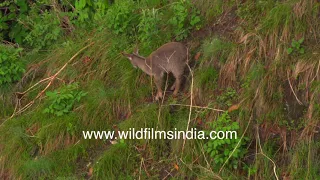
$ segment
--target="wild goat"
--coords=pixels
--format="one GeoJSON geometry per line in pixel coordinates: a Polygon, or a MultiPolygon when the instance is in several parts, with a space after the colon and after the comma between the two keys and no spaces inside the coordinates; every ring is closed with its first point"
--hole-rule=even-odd
{"type": "Polygon", "coordinates": [[[127,57],[135,68],[138,67],[143,71],[149,75],[154,77],[155,82],[157,87],[157,94],[155,98],[157,100],[163,96],[162,86],[164,73],[168,73],[171,72],[175,76],[175,81],[170,90],[174,90],[173,96],[176,96],[180,88],[182,78],[187,61],[188,55],[188,49],[182,43],[176,42],[172,42],[165,44],[152,53],[147,57],[143,57],[138,54],[138,50],[137,48],[133,54],[121,53],[127,57]]]}

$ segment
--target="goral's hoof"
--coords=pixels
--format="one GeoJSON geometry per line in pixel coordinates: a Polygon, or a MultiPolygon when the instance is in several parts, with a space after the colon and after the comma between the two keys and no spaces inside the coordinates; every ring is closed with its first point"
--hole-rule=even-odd
{"type": "Polygon", "coordinates": [[[174,98],[177,98],[178,94],[178,92],[174,91],[172,95],[174,98]]]}
{"type": "Polygon", "coordinates": [[[162,92],[158,92],[155,98],[156,101],[158,101],[163,98],[162,92]]]}

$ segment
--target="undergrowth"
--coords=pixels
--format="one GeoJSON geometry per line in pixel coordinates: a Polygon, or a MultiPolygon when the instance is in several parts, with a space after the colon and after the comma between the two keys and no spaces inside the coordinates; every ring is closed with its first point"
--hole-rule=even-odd
{"type": "Polygon", "coordinates": [[[3,43],[0,50],[0,114],[0,179],[165,179],[169,177],[180,179],[266,179],[276,177],[280,179],[319,179],[319,137],[317,133],[320,119],[319,108],[320,81],[319,70],[319,48],[315,45],[319,38],[319,1],[277,1],[202,1],[203,5],[188,0],[170,1],[161,0],[145,1],[104,1],[80,0],[64,2],[42,1],[37,2],[21,1],[5,1],[0,4],[0,37],[3,43]],[[192,73],[186,76],[185,87],[176,98],[172,98],[170,92],[166,92],[166,97],[163,102],[151,102],[156,89],[151,78],[138,69],[134,69],[129,61],[120,55],[122,51],[130,51],[140,46],[141,53],[147,55],[163,44],[170,41],[185,41],[190,51],[190,62],[192,73]],[[82,131],[105,130],[122,130],[152,128],[163,131],[174,130],[186,130],[187,126],[205,131],[234,129],[238,132],[238,140],[168,140],[128,139],[119,141],[111,140],[84,140],[82,131]],[[51,76],[58,73],[51,81],[40,80],[51,76]],[[231,33],[222,31],[221,27],[231,28],[231,33]],[[190,100],[193,105],[190,110],[190,100]]]}

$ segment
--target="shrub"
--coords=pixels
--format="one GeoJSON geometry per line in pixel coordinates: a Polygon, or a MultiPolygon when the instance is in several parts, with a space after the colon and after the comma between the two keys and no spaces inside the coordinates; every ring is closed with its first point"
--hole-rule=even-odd
{"type": "Polygon", "coordinates": [[[78,18],[74,19],[74,23],[78,26],[82,26],[86,27],[91,25],[89,24],[93,19],[96,20],[100,20],[104,18],[102,17],[105,17],[109,4],[104,0],[94,0],[94,3],[93,0],[76,0],[74,4],[75,6],[76,11],[75,12],[71,12],[78,18]]]}
{"type": "Polygon", "coordinates": [[[58,38],[62,33],[62,30],[60,26],[60,21],[54,13],[47,11],[46,11],[41,14],[37,11],[35,6],[33,6],[29,16],[27,17],[23,20],[22,21],[30,27],[30,31],[25,38],[24,41],[28,45],[34,48],[41,49],[49,46],[53,44],[58,38]]]}
{"type": "Polygon", "coordinates": [[[229,107],[230,106],[231,106],[233,101],[237,98],[238,94],[237,93],[234,89],[230,88],[227,88],[226,92],[225,92],[221,95],[217,97],[217,101],[220,105],[229,107]]]}
{"type": "Polygon", "coordinates": [[[112,7],[113,8],[109,8],[106,14],[106,20],[108,28],[111,29],[114,33],[118,34],[123,33],[127,34],[131,34],[135,27],[134,22],[138,22],[134,20],[136,20],[137,16],[134,12],[134,8],[137,7],[132,0],[123,0],[121,1],[116,1],[115,5],[114,3],[112,7]]]}
{"type": "Polygon", "coordinates": [[[149,44],[153,41],[158,38],[159,32],[159,26],[160,20],[159,16],[161,16],[162,15],[157,12],[159,11],[154,9],[150,10],[148,9],[142,11],[142,15],[140,16],[139,29],[139,40],[145,44],[149,44]]]}
{"type": "Polygon", "coordinates": [[[23,38],[26,34],[26,30],[23,26],[23,25],[19,24],[17,20],[23,17],[25,17],[28,11],[28,5],[26,0],[19,0],[15,1],[9,0],[5,0],[0,3],[0,41],[2,39],[10,40],[8,39],[13,39],[18,43],[22,43],[23,38]],[[5,11],[1,11],[2,9],[5,11]]]}
{"type": "Polygon", "coordinates": [[[182,0],[180,1],[172,4],[171,9],[173,13],[172,19],[171,17],[168,22],[172,27],[174,35],[176,40],[180,40],[185,39],[188,35],[191,29],[195,27],[198,29],[200,28],[200,20],[201,22],[200,15],[199,17],[200,12],[194,8],[189,0],[182,0]]]}
{"type": "MultiPolygon", "coordinates": [[[[214,163],[218,166],[220,167],[226,162],[230,155],[232,155],[231,156],[226,165],[229,167],[236,169],[238,166],[240,159],[243,158],[247,151],[245,147],[246,141],[249,139],[246,137],[241,141],[239,146],[234,150],[240,140],[233,137],[233,139],[212,139],[207,142],[204,146],[204,148],[209,155],[214,159],[214,163]]],[[[238,122],[232,122],[230,117],[227,112],[225,112],[215,121],[214,121],[209,124],[212,129],[216,131],[237,131],[240,129],[239,124],[238,122]]]]}
{"type": "Polygon", "coordinates": [[[0,45],[0,86],[17,81],[21,78],[21,76],[25,71],[24,67],[21,61],[19,61],[19,52],[23,50],[20,48],[15,48],[2,45],[0,45]]]}
{"type": "Polygon", "coordinates": [[[70,113],[73,108],[75,103],[81,101],[79,100],[87,94],[87,93],[77,90],[78,88],[78,84],[74,83],[61,88],[60,91],[52,91],[54,92],[48,91],[46,94],[50,103],[49,107],[45,108],[43,112],[53,114],[57,116],[61,116],[65,114],[70,113]]]}

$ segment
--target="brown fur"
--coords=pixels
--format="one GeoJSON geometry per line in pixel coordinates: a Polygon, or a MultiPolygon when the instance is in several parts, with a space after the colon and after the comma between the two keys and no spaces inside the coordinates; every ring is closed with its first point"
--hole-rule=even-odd
{"type": "Polygon", "coordinates": [[[163,79],[164,73],[168,73],[171,72],[175,76],[175,81],[171,88],[174,92],[173,95],[176,96],[180,88],[181,84],[182,76],[187,62],[188,56],[188,50],[182,43],[176,42],[171,42],[166,44],[165,44],[152,53],[146,58],[139,55],[137,51],[132,54],[121,53],[129,59],[134,67],[138,67],[146,73],[151,76],[153,76],[158,90],[156,97],[156,101],[157,100],[162,97],[163,92],[162,89],[163,79]]]}

